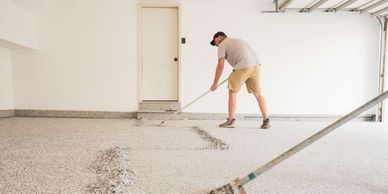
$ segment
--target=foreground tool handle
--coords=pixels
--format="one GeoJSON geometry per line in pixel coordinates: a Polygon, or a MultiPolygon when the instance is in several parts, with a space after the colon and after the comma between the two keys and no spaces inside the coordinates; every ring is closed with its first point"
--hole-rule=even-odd
{"type": "MultiPolygon", "coordinates": [[[[160,127],[162,125],[168,120],[175,115],[182,112],[183,110],[203,97],[207,95],[207,94],[211,92],[210,88],[208,91],[204,93],[200,96],[198,97],[194,100],[189,103],[183,107],[177,110],[178,111],[169,116],[164,120],[160,123],[160,127]]],[[[218,87],[225,83],[228,79],[223,80],[220,84],[219,82],[218,87]]]]}
{"type": "MultiPolygon", "coordinates": [[[[235,185],[239,188],[246,184],[258,176],[277,165],[283,161],[297,153],[318,140],[336,129],[359,115],[377,104],[388,98],[388,91],[385,92],[374,98],[353,111],[342,117],[328,126],[314,134],[306,139],[275,158],[263,165],[258,168],[243,178],[235,185]]],[[[212,194],[219,194],[234,193],[232,185],[230,183],[223,186],[215,189],[210,192],[212,194]]]]}

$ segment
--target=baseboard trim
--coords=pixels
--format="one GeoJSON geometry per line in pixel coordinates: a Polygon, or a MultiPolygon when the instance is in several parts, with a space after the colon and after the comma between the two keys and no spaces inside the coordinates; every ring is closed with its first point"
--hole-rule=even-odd
{"type": "Polygon", "coordinates": [[[15,110],[11,109],[7,110],[0,110],[0,118],[7,118],[14,117],[15,115],[15,110]]]}
{"type": "Polygon", "coordinates": [[[16,109],[15,112],[15,116],[20,117],[44,117],[65,118],[92,118],[113,119],[135,119],[136,117],[136,112],[118,112],[96,111],[81,111],[59,110],[32,110],[20,109],[16,109]]]}
{"type": "MultiPolygon", "coordinates": [[[[152,119],[159,120],[161,119],[156,115],[161,114],[165,116],[172,113],[170,112],[155,112],[145,111],[123,112],[94,111],[83,111],[61,110],[40,110],[18,109],[13,110],[0,110],[0,118],[19,117],[42,117],[65,118],[85,118],[108,119],[140,119],[140,118],[152,120],[152,119]],[[144,116],[144,114],[149,114],[148,116],[144,116]]],[[[280,121],[333,121],[339,119],[344,115],[296,115],[278,114],[270,115],[271,120],[280,121]]],[[[209,113],[187,112],[179,114],[178,119],[199,120],[223,120],[227,117],[227,113],[209,113]]],[[[236,120],[260,120],[262,119],[261,115],[257,114],[236,114],[236,120]]],[[[359,121],[375,121],[375,114],[366,114],[353,119],[359,121]]]]}
{"type": "MultiPolygon", "coordinates": [[[[295,115],[279,114],[270,115],[271,120],[278,121],[334,121],[339,119],[345,115],[295,115]]],[[[198,113],[187,112],[179,114],[176,119],[199,120],[224,120],[228,117],[226,113],[198,113]]],[[[258,114],[250,114],[236,114],[236,120],[262,120],[262,116],[258,114]]],[[[352,120],[361,121],[375,121],[375,114],[364,114],[366,115],[361,115],[352,120]]],[[[143,118],[152,120],[152,115],[145,117],[143,115],[148,113],[141,111],[143,112],[138,112],[137,118],[143,118]]],[[[161,116],[168,113],[155,113],[161,116]]],[[[161,117],[155,116],[154,118],[161,120],[161,117]]]]}

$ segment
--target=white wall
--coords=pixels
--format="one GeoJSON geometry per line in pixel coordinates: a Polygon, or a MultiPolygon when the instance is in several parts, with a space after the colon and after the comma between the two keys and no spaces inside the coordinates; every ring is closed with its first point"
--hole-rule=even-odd
{"type": "MultiPolygon", "coordinates": [[[[387,98],[384,102],[384,115],[383,122],[387,124],[388,124],[388,100],[387,98]]],[[[388,79],[385,79],[385,91],[388,91],[387,87],[388,85],[388,79]]],[[[387,72],[384,74],[387,75],[387,72]]]]}
{"type": "MultiPolygon", "coordinates": [[[[182,0],[182,24],[181,28],[182,36],[187,38],[187,44],[182,45],[181,76],[181,98],[184,105],[209,89],[213,78],[216,62],[216,49],[208,44],[215,31],[223,30],[231,37],[238,37],[247,40],[257,52],[263,65],[262,72],[262,87],[271,114],[305,114],[338,115],[345,114],[376,95],[377,88],[378,44],[378,22],[366,15],[340,13],[336,14],[315,13],[311,14],[261,14],[260,11],[273,9],[271,1],[246,0],[242,1],[224,0],[182,0]]],[[[15,52],[14,58],[15,70],[15,102],[17,108],[26,109],[91,110],[116,111],[137,111],[137,90],[136,1],[104,0],[60,1],[37,15],[38,39],[38,52],[15,52]]],[[[185,110],[191,112],[227,112],[225,86],[185,110]]],[[[245,89],[239,94],[238,112],[249,113],[258,112],[254,98],[246,94],[245,89]]],[[[222,78],[226,78],[232,68],[227,67],[222,78]]]]}
{"type": "Polygon", "coordinates": [[[13,93],[12,80],[12,71],[11,54],[11,50],[10,50],[6,48],[0,47],[0,110],[5,110],[14,109],[13,93]]]}
{"type": "Polygon", "coordinates": [[[136,8],[134,4],[126,1],[88,0],[68,0],[59,1],[51,7],[42,12],[37,14],[38,38],[38,52],[15,52],[14,56],[15,72],[15,101],[17,109],[79,110],[108,111],[132,111],[137,110],[137,77],[136,54],[136,39],[134,31],[136,24],[136,8]]]}
{"type": "MultiPolygon", "coordinates": [[[[384,115],[383,122],[386,124],[388,124],[388,100],[387,98],[384,102],[384,115]]],[[[388,74],[388,70],[387,65],[386,65],[385,70],[385,75],[384,90],[387,91],[388,91],[388,80],[387,76],[388,74]]],[[[386,58],[386,62],[387,64],[388,60],[386,58]]],[[[387,50],[386,54],[387,56],[388,52],[387,50]]]]}
{"type": "Polygon", "coordinates": [[[0,0],[0,40],[4,40],[24,47],[36,49],[36,19],[34,15],[23,9],[17,6],[11,2],[7,0],[0,0]]]}
{"type": "MultiPolygon", "coordinates": [[[[260,10],[272,10],[271,1],[267,4],[256,1],[241,1],[210,1],[200,1],[185,1],[183,13],[183,36],[188,37],[188,44],[184,46],[184,54],[183,85],[189,85],[195,80],[196,84],[189,87],[183,88],[183,99],[186,101],[208,88],[211,82],[216,63],[216,48],[210,47],[208,43],[215,31],[224,30],[231,37],[238,37],[247,40],[257,52],[263,65],[262,72],[262,84],[263,94],[267,98],[270,114],[319,114],[340,115],[348,112],[376,95],[377,82],[378,50],[378,22],[366,15],[350,14],[326,14],[322,13],[306,14],[293,13],[281,14],[261,14],[260,10]],[[206,76],[199,79],[195,78],[202,74],[206,76]]],[[[227,91],[224,89],[191,107],[189,111],[199,111],[226,112],[226,97],[227,91]]],[[[238,112],[258,112],[254,99],[244,92],[239,93],[238,106],[238,112]]],[[[231,69],[227,69],[225,73],[229,73],[231,69]]]]}

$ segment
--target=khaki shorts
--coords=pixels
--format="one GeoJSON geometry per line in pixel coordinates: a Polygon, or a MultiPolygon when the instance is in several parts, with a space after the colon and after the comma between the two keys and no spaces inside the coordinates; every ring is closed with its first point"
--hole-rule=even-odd
{"type": "Polygon", "coordinates": [[[247,68],[239,69],[234,70],[230,75],[228,81],[228,89],[234,92],[239,92],[243,84],[246,83],[246,86],[249,93],[253,93],[261,95],[260,94],[260,75],[260,66],[258,65],[256,66],[247,68]]]}

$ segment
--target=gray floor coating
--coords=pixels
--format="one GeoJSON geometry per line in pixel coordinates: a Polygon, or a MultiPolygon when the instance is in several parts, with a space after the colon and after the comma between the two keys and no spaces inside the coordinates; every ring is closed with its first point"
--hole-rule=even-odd
{"type": "MultiPolygon", "coordinates": [[[[140,127],[137,120],[93,119],[25,118],[5,118],[0,120],[0,193],[91,193],[90,185],[95,185],[100,180],[117,181],[106,185],[119,193],[204,193],[227,183],[235,178],[245,176],[260,165],[270,160],[329,124],[328,122],[273,122],[273,127],[267,131],[258,128],[259,122],[251,121],[237,121],[237,128],[231,129],[216,128],[219,121],[167,121],[164,127],[155,126],[161,121],[144,121],[140,127]],[[192,130],[192,126],[198,126],[206,132],[207,136],[222,141],[230,148],[226,150],[205,148],[212,148],[211,143],[192,130]],[[106,167],[98,174],[92,167],[101,158],[111,163],[98,162],[106,167]],[[102,155],[108,153],[108,157],[102,155]]],[[[350,122],[284,162],[258,177],[245,187],[248,193],[388,193],[388,124],[368,122],[350,122]]]]}

